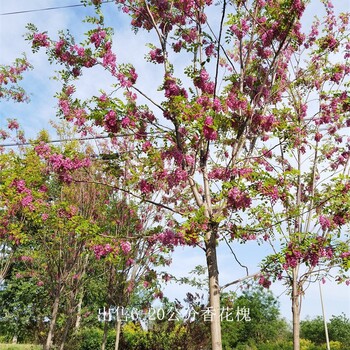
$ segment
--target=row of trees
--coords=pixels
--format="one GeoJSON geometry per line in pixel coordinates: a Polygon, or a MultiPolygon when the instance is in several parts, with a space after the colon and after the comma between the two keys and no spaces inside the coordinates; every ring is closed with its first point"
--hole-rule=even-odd
{"type": "MultiPolygon", "coordinates": [[[[169,302],[165,297],[160,305],[154,307],[154,314],[139,314],[140,318],[133,314],[133,321],[123,316],[119,344],[120,348],[137,350],[146,349],[160,350],[181,349],[210,349],[210,323],[202,320],[207,309],[207,304],[203,296],[189,294],[183,302],[169,302]],[[195,310],[197,318],[190,319],[187,314],[180,310],[195,310]]],[[[221,307],[228,312],[222,319],[223,339],[223,348],[227,350],[234,349],[275,350],[279,349],[286,350],[292,349],[292,334],[290,326],[285,320],[281,319],[277,301],[270,292],[256,286],[244,290],[239,296],[232,292],[223,294],[221,307]],[[239,311],[248,311],[244,314],[239,311]]],[[[35,343],[45,332],[46,326],[37,320],[49,311],[48,293],[43,290],[37,292],[37,286],[29,280],[15,279],[8,281],[8,288],[1,292],[1,300],[2,318],[0,323],[1,341],[11,341],[13,334],[17,334],[19,342],[35,343]]],[[[100,348],[103,343],[106,349],[115,349],[116,334],[115,321],[107,318],[105,323],[101,313],[99,323],[95,307],[105,299],[100,290],[93,305],[91,296],[101,284],[99,276],[94,276],[90,282],[90,291],[84,298],[82,309],[93,314],[93,317],[83,316],[80,324],[73,332],[69,332],[64,349],[93,350],[100,348]],[[104,334],[107,327],[107,335],[104,334]]],[[[323,318],[317,317],[301,321],[301,342],[304,350],[317,350],[325,348],[325,332],[323,318]]],[[[328,331],[332,349],[346,350],[350,341],[350,321],[344,315],[332,317],[328,323],[328,331]]],[[[64,334],[64,319],[68,315],[61,315],[62,318],[55,335],[59,338],[64,334]]],[[[139,299],[129,303],[129,311],[133,306],[139,309],[139,299]]]]}
{"type": "Polygon", "coordinates": [[[33,142],[33,146],[20,148],[20,152],[9,151],[0,155],[2,200],[1,207],[2,243],[1,261],[2,265],[2,319],[16,337],[26,333],[32,328],[36,342],[44,342],[47,349],[51,347],[54,339],[60,349],[64,349],[66,339],[70,336],[73,329],[79,329],[83,313],[91,313],[90,318],[97,318],[97,310],[101,307],[108,308],[112,305],[126,305],[141,284],[145,289],[145,308],[153,295],[161,296],[154,266],[169,264],[167,253],[172,249],[172,241],[166,237],[157,239],[162,227],[153,223],[157,214],[140,204],[136,206],[127,196],[119,196],[114,189],[96,183],[103,177],[105,181],[107,174],[101,170],[107,167],[104,160],[96,161],[92,164],[87,156],[92,149],[79,150],[79,142],[69,142],[61,147],[48,147],[46,133],[42,132],[38,140],[33,142]],[[89,184],[84,181],[88,174],[94,177],[94,184],[89,184]],[[89,164],[89,173],[82,169],[89,164]]]}
{"type": "MultiPolygon", "coordinates": [[[[132,290],[142,282],[147,289],[156,277],[150,264],[167,263],[163,254],[175,245],[186,244],[201,249],[206,256],[209,286],[209,299],[213,317],[210,323],[212,350],[222,350],[219,269],[217,258],[217,243],[254,240],[272,247],[274,253],[264,259],[258,279],[266,288],[275,280],[282,280],[288,288],[292,302],[294,350],[300,350],[300,304],[308,283],[328,277],[330,269],[337,266],[337,280],[346,282],[350,262],[349,239],[346,229],[350,219],[349,176],[350,145],[348,135],[350,123],[349,68],[349,13],[336,14],[330,2],[322,1],[325,15],[324,20],[315,19],[309,31],[303,31],[301,19],[309,1],[300,0],[240,0],[215,4],[210,1],[115,1],[131,19],[131,25],[136,33],[142,30],[150,33],[151,48],[147,60],[156,65],[154,71],[160,86],[158,93],[150,93],[139,82],[137,67],[117,60],[118,47],[113,47],[113,29],[104,26],[102,1],[92,1],[96,14],[87,19],[90,27],[83,42],[78,44],[68,32],[52,38],[31,24],[27,37],[35,51],[44,48],[50,61],[62,65],[58,79],[63,82],[58,98],[58,110],[61,117],[76,125],[83,135],[108,134],[110,141],[98,145],[103,164],[92,162],[95,149],[84,150],[84,157],[70,144],[59,149],[49,146],[47,137],[42,135],[31,150],[3,153],[2,178],[3,276],[13,267],[16,251],[29,274],[28,265],[32,268],[31,277],[38,278],[37,285],[49,285],[52,302],[45,348],[49,350],[60,315],[66,315],[60,344],[62,349],[72,324],[80,322],[72,316],[86,290],[84,281],[93,265],[103,257],[106,280],[106,305],[127,303],[132,290]],[[78,99],[75,84],[87,70],[113,78],[115,84],[110,87],[101,85],[99,94],[78,99]],[[180,60],[186,68],[182,71],[174,64],[180,60]]],[[[9,129],[18,129],[13,120],[9,129]]]]}

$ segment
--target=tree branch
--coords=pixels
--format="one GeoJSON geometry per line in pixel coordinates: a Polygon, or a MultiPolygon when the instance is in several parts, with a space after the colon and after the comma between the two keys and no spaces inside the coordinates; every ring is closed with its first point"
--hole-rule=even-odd
{"type": "Polygon", "coordinates": [[[226,284],[221,287],[220,286],[220,291],[221,291],[226,288],[230,286],[235,284],[240,283],[248,279],[257,277],[258,275],[259,277],[260,271],[253,274],[249,275],[248,275],[242,278],[238,279],[226,284]]]}

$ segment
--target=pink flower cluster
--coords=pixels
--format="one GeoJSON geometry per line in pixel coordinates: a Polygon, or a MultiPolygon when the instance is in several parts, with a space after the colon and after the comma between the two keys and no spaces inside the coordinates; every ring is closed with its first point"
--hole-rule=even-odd
{"type": "Polygon", "coordinates": [[[325,231],[330,228],[331,224],[331,221],[326,217],[322,215],[319,218],[319,222],[321,226],[323,231],[325,231]]]}
{"type": "Polygon", "coordinates": [[[101,46],[102,41],[104,41],[106,37],[106,31],[99,28],[90,36],[90,40],[95,46],[95,48],[97,48],[101,46]]]}
{"type": "Polygon", "coordinates": [[[132,67],[128,72],[121,73],[120,71],[116,76],[119,81],[121,86],[125,88],[128,88],[135,84],[138,77],[137,72],[136,74],[135,68],[132,67]]]}
{"type": "MultiPolygon", "coordinates": [[[[257,235],[256,234],[248,233],[242,233],[240,237],[244,242],[249,241],[255,240],[257,239],[257,235]]],[[[231,235],[232,240],[233,239],[235,238],[234,235],[231,235]]]]}
{"type": "Polygon", "coordinates": [[[131,250],[131,245],[129,241],[121,241],[120,244],[120,246],[124,254],[127,255],[131,250]]]}
{"type": "Polygon", "coordinates": [[[22,73],[32,66],[24,59],[17,59],[12,66],[0,66],[0,98],[12,99],[18,102],[23,102],[26,98],[24,91],[20,87],[13,85],[8,85],[10,83],[15,84],[22,79],[22,73]],[[9,87],[5,87],[7,84],[9,87]]]}
{"type": "Polygon", "coordinates": [[[340,254],[340,258],[345,259],[346,259],[350,258],[350,251],[346,252],[344,252],[340,254]]]}
{"type": "Polygon", "coordinates": [[[19,125],[17,121],[13,119],[9,120],[8,121],[8,128],[11,130],[15,130],[19,129],[19,125]]]}
{"type": "Polygon", "coordinates": [[[56,153],[48,155],[47,159],[49,164],[52,168],[59,176],[62,181],[70,183],[72,179],[70,172],[85,167],[89,167],[91,164],[91,160],[88,158],[79,159],[78,157],[71,159],[67,157],[62,154],[57,154],[56,153]]]}
{"type": "Polygon", "coordinates": [[[112,52],[111,48],[111,44],[109,41],[105,46],[106,50],[104,54],[102,59],[102,63],[103,67],[110,69],[111,72],[114,76],[116,72],[116,55],[112,52]]]}
{"type": "Polygon", "coordinates": [[[305,3],[301,0],[293,0],[292,3],[292,9],[296,11],[297,16],[300,18],[303,13],[305,9],[305,3]]]}
{"type": "Polygon", "coordinates": [[[278,123],[273,115],[266,115],[266,116],[256,113],[255,113],[252,118],[254,127],[252,128],[254,133],[269,132],[273,129],[272,128],[278,123]]]}
{"type": "Polygon", "coordinates": [[[328,36],[322,38],[322,40],[320,40],[320,46],[322,50],[328,50],[331,52],[335,51],[338,48],[339,44],[338,40],[331,34],[326,35],[328,36]]]}
{"type": "Polygon", "coordinates": [[[165,79],[164,84],[165,97],[170,98],[178,96],[182,96],[186,98],[188,97],[186,90],[184,88],[180,88],[178,84],[176,82],[175,78],[172,77],[168,75],[165,79]]]}
{"type": "Polygon", "coordinates": [[[65,170],[69,170],[69,171],[78,169],[83,167],[87,167],[91,165],[91,160],[88,158],[79,159],[77,158],[72,159],[68,158],[61,154],[51,154],[49,157],[49,161],[55,171],[65,170]]]}
{"type": "Polygon", "coordinates": [[[291,268],[295,268],[300,262],[303,255],[302,254],[299,250],[293,249],[292,243],[291,245],[290,243],[289,248],[292,248],[291,251],[287,252],[285,255],[285,264],[283,264],[283,268],[286,269],[291,268]]]}
{"type": "Polygon", "coordinates": [[[158,48],[154,49],[149,52],[149,55],[151,62],[157,63],[159,64],[164,63],[165,60],[164,55],[162,50],[158,48]]]}
{"type": "Polygon", "coordinates": [[[252,175],[253,169],[251,168],[237,168],[227,169],[227,167],[218,167],[211,170],[208,174],[208,179],[227,181],[234,177],[250,178],[251,173],[252,175]]]}
{"type": "Polygon", "coordinates": [[[28,62],[24,60],[19,60],[19,58],[13,66],[6,67],[2,67],[3,69],[1,70],[0,77],[0,86],[5,85],[6,85],[10,82],[12,83],[16,83],[20,78],[21,73],[29,68],[30,66],[28,62]]]}
{"type": "Polygon", "coordinates": [[[250,207],[252,201],[248,194],[243,192],[238,188],[237,187],[233,187],[228,191],[227,198],[227,203],[228,207],[230,207],[236,210],[244,209],[250,207]]]}
{"type": "Polygon", "coordinates": [[[227,181],[229,180],[231,176],[231,172],[225,167],[217,167],[219,168],[215,168],[208,173],[208,178],[212,180],[218,180],[227,181]]]}
{"type": "Polygon", "coordinates": [[[334,214],[332,218],[328,218],[322,215],[319,218],[319,222],[323,231],[325,231],[328,229],[332,229],[337,228],[345,224],[350,218],[350,214],[348,213],[343,212],[339,212],[334,214]]]}
{"type": "Polygon", "coordinates": [[[182,184],[188,180],[188,175],[187,171],[182,169],[182,168],[179,167],[169,174],[168,175],[166,179],[169,187],[172,188],[173,188],[181,184],[182,184]]]}
{"type": "Polygon", "coordinates": [[[34,257],[26,256],[21,256],[20,259],[20,261],[32,263],[34,259],[32,258],[34,257]]]}
{"type": "Polygon", "coordinates": [[[173,159],[175,163],[177,166],[181,166],[183,162],[184,158],[184,156],[182,152],[176,147],[172,147],[167,150],[163,152],[162,152],[161,156],[163,160],[168,159],[173,159]]]}
{"type": "Polygon", "coordinates": [[[77,206],[71,205],[65,208],[59,208],[57,211],[58,217],[63,218],[70,219],[78,213],[78,208],[76,207],[77,206]]]}
{"type": "Polygon", "coordinates": [[[119,121],[117,118],[117,115],[115,111],[113,110],[109,110],[111,111],[108,111],[104,118],[104,126],[107,132],[117,133],[118,132],[120,128],[119,121]]]}
{"type": "Polygon", "coordinates": [[[217,139],[218,138],[218,134],[216,130],[214,129],[214,125],[213,118],[209,116],[208,115],[205,119],[203,129],[203,134],[205,138],[209,141],[213,141],[217,139]]]}
{"type": "Polygon", "coordinates": [[[247,20],[242,18],[239,24],[235,24],[230,27],[230,29],[236,36],[240,41],[246,34],[247,34],[250,27],[250,26],[247,20]]]}
{"type": "Polygon", "coordinates": [[[207,56],[208,57],[215,56],[215,47],[214,43],[209,43],[205,48],[205,53],[207,56]]]}
{"type": "Polygon", "coordinates": [[[246,109],[248,104],[246,100],[242,97],[242,98],[238,96],[238,94],[234,92],[231,92],[227,97],[227,98],[226,102],[228,107],[234,112],[236,112],[239,110],[244,110],[246,109]]]}
{"type": "Polygon", "coordinates": [[[26,183],[25,180],[19,179],[21,180],[15,180],[12,182],[12,186],[16,188],[18,193],[31,193],[31,191],[26,187],[26,183]]]}
{"type": "Polygon", "coordinates": [[[24,180],[20,179],[21,180],[14,180],[11,185],[17,189],[17,193],[22,194],[24,194],[24,197],[21,198],[20,203],[21,203],[23,207],[27,207],[31,210],[33,211],[34,209],[33,203],[34,199],[32,195],[32,191],[29,189],[28,189],[24,180]]]}
{"type": "Polygon", "coordinates": [[[259,279],[258,283],[263,287],[269,289],[269,288],[271,285],[271,281],[265,276],[261,275],[259,278],[259,279]]]}
{"type": "Polygon", "coordinates": [[[334,249],[330,246],[324,246],[325,244],[325,240],[321,237],[317,237],[317,243],[313,243],[309,248],[306,253],[304,259],[304,261],[309,262],[312,266],[316,266],[318,263],[320,258],[321,258],[331,259],[332,258],[334,254],[334,249]]]}
{"type": "Polygon", "coordinates": [[[182,38],[185,42],[190,44],[191,43],[195,42],[195,41],[198,37],[198,31],[196,27],[194,27],[187,29],[183,30],[182,34],[182,38]]]}
{"type": "Polygon", "coordinates": [[[173,230],[167,229],[166,230],[159,234],[152,237],[153,242],[154,241],[158,241],[164,245],[167,246],[175,246],[184,245],[185,243],[184,237],[179,233],[175,233],[173,230]]]}
{"type": "Polygon", "coordinates": [[[139,185],[140,191],[141,189],[142,194],[147,194],[152,193],[155,189],[154,185],[146,180],[142,179],[141,178],[139,185]]]}
{"type": "Polygon", "coordinates": [[[51,154],[51,150],[48,144],[42,141],[40,141],[40,143],[34,147],[35,152],[41,157],[46,158],[51,154]]]}
{"type": "Polygon", "coordinates": [[[96,64],[96,59],[92,57],[86,51],[83,47],[80,47],[75,44],[71,45],[65,38],[61,38],[60,40],[56,42],[53,51],[58,61],[62,63],[66,64],[71,67],[73,76],[78,77],[81,73],[81,67],[85,67],[90,68],[96,64]]]}
{"type": "Polygon", "coordinates": [[[36,47],[48,47],[50,46],[50,42],[48,41],[48,37],[46,33],[34,33],[33,38],[33,46],[36,47]]]}
{"type": "Polygon", "coordinates": [[[97,260],[100,260],[101,258],[106,256],[113,251],[113,248],[109,245],[111,244],[108,244],[104,245],[94,245],[92,248],[92,249],[97,260]]]}
{"type": "Polygon", "coordinates": [[[214,84],[215,83],[210,81],[210,77],[208,73],[205,69],[202,69],[200,72],[199,76],[197,76],[194,80],[194,85],[205,93],[209,94],[213,94],[215,86],[214,84]]]}
{"type": "Polygon", "coordinates": [[[306,49],[307,48],[311,47],[316,41],[319,34],[319,27],[320,23],[318,20],[314,22],[311,28],[311,30],[307,37],[307,39],[304,45],[305,45],[306,49]]]}
{"type": "Polygon", "coordinates": [[[283,196],[280,196],[278,188],[276,185],[272,185],[264,186],[263,185],[260,181],[257,185],[257,188],[261,195],[264,196],[268,197],[271,201],[273,205],[274,204],[283,196]]]}
{"type": "Polygon", "coordinates": [[[289,243],[287,251],[285,255],[285,262],[283,265],[283,269],[294,268],[302,262],[309,264],[314,268],[318,263],[321,258],[327,259],[331,259],[334,255],[334,251],[333,247],[328,244],[324,237],[318,236],[315,241],[307,247],[303,247],[297,244],[289,243]]]}

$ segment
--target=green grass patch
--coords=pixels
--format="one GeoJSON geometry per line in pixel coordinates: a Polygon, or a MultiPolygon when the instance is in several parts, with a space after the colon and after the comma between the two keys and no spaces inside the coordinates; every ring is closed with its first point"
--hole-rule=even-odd
{"type": "Polygon", "coordinates": [[[42,350],[42,346],[38,345],[28,344],[10,344],[0,343],[0,350],[42,350]]]}

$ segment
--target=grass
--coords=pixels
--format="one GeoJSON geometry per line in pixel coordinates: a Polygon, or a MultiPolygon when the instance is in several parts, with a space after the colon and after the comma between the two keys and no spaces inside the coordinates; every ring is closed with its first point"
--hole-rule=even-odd
{"type": "Polygon", "coordinates": [[[28,344],[10,344],[0,343],[0,350],[42,350],[42,347],[38,345],[28,344]]]}

